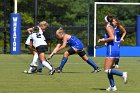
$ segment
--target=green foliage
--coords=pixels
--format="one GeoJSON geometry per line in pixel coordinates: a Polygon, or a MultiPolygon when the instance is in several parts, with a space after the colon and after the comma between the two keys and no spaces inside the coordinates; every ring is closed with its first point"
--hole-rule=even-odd
{"type": "Polygon", "coordinates": [[[135,33],[128,34],[125,39],[125,40],[126,41],[121,44],[123,45],[136,46],[136,33],[134,32],[135,33]]]}
{"type": "Polygon", "coordinates": [[[21,16],[22,22],[22,24],[26,25],[29,24],[33,24],[33,19],[30,14],[26,13],[20,13],[22,17],[21,16]]]}
{"type": "MultiPolygon", "coordinates": [[[[37,15],[38,13],[37,20],[39,22],[43,20],[49,21],[48,22],[51,27],[58,26],[56,27],[63,26],[63,27],[74,26],[78,27],[82,26],[86,27],[87,25],[88,5],[88,0],[37,0],[38,2],[37,15]]],[[[97,24],[98,28],[100,28],[104,27],[104,16],[109,15],[114,15],[118,17],[123,25],[126,27],[131,26],[135,27],[136,25],[136,18],[140,13],[140,8],[137,4],[136,6],[130,5],[131,6],[123,5],[98,5],[97,10],[97,24]]],[[[28,26],[32,26],[34,25],[35,9],[35,0],[18,0],[18,13],[22,14],[21,15],[22,23],[22,27],[24,27],[21,32],[24,32],[25,28],[26,30],[28,26]]],[[[6,0],[6,15],[4,15],[3,6],[4,4],[1,0],[0,3],[0,9],[1,7],[0,14],[1,19],[0,22],[0,27],[3,27],[4,25],[4,21],[3,19],[5,16],[6,20],[6,25],[8,28],[7,33],[9,33],[10,21],[9,23],[10,18],[9,17],[11,12],[13,12],[14,5],[12,2],[12,0],[6,0]]],[[[94,1],[99,1],[97,2],[106,1],[116,1],[114,0],[90,0],[90,16],[91,30],[90,28],[91,33],[90,34],[91,42],[93,42],[93,37],[94,17],[94,1]]],[[[81,39],[84,43],[85,44],[87,44],[87,29],[79,30],[80,29],[75,30],[73,30],[77,32],[75,33],[72,32],[74,31],[66,29],[71,32],[69,32],[69,33],[76,36],[81,39]]],[[[132,33],[130,37],[126,37],[125,42],[122,44],[125,45],[136,45],[135,41],[136,35],[132,33]]],[[[139,0],[118,0],[115,2],[139,2],[139,0]]],[[[28,34],[23,34],[24,33],[21,34],[23,38],[21,43],[25,44],[24,43],[24,42],[28,34]]],[[[3,34],[0,34],[0,38],[1,36],[2,38],[0,42],[4,41],[3,40],[3,34]]],[[[8,39],[8,47],[9,45],[9,34],[7,35],[8,39]]],[[[98,33],[101,35],[97,36],[99,38],[103,33],[102,34],[98,33]]]]}
{"type": "Polygon", "coordinates": [[[136,2],[136,3],[140,1],[138,0],[123,0],[123,2],[134,2],[132,3],[136,2]]]}
{"type": "Polygon", "coordinates": [[[48,4],[47,7],[48,13],[46,13],[46,15],[52,26],[53,25],[63,25],[67,26],[72,25],[81,25],[81,23],[84,24],[85,26],[87,19],[86,20],[84,19],[87,17],[87,2],[86,2],[83,0],[77,0],[79,1],[71,0],[48,0],[47,3],[48,4]],[[85,24],[82,22],[86,22],[85,24]],[[78,22],[78,23],[75,22],[79,21],[78,22]],[[83,20],[85,20],[86,21],[84,21],[83,20]],[[81,20],[82,18],[82,21],[81,20]]]}

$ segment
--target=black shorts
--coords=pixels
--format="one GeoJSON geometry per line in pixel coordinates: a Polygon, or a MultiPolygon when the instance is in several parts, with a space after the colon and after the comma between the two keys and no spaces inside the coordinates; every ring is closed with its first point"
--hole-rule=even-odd
{"type": "Polygon", "coordinates": [[[48,51],[48,46],[46,45],[41,45],[37,47],[36,48],[36,49],[38,53],[38,54],[42,53],[46,53],[44,52],[48,51]]]}
{"type": "MultiPolygon", "coordinates": [[[[84,50],[79,50],[77,54],[81,57],[85,56],[86,54],[84,50]]],[[[67,50],[70,55],[75,54],[76,53],[74,49],[73,48],[69,48],[71,49],[67,50]]]]}

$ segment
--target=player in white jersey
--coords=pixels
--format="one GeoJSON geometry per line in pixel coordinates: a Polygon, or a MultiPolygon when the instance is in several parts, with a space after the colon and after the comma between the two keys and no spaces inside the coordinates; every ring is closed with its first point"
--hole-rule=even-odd
{"type": "Polygon", "coordinates": [[[39,31],[35,33],[32,33],[31,35],[31,39],[33,39],[33,46],[36,48],[41,45],[43,45],[47,46],[47,44],[45,40],[45,37],[44,37],[42,29],[39,27],[38,26],[39,30],[39,31]]]}
{"type": "Polygon", "coordinates": [[[30,43],[32,42],[30,42],[32,31],[33,33],[34,28],[31,28],[27,29],[27,30],[29,34],[29,35],[25,43],[25,45],[30,51],[33,55],[33,58],[31,63],[29,69],[24,71],[26,73],[30,73],[28,74],[34,73],[38,70],[39,73],[40,72],[42,71],[42,65],[40,61],[38,59],[38,55],[34,47],[30,47],[30,43]],[[37,60],[39,65],[39,67],[37,64],[37,60]],[[37,65],[38,67],[38,68],[37,70],[37,65]]]}
{"type": "MultiPolygon", "coordinates": [[[[30,42],[30,47],[35,47],[36,50],[38,54],[38,56],[43,65],[43,66],[47,67],[50,71],[50,75],[53,75],[55,71],[52,67],[49,62],[46,61],[45,56],[45,51],[47,51],[48,50],[46,41],[45,40],[45,36],[44,38],[43,32],[44,32],[47,27],[48,29],[48,23],[45,21],[43,21],[38,24],[40,25],[36,27],[39,29],[38,32],[34,33],[31,34],[30,38],[32,42],[30,42]]],[[[30,29],[32,29],[31,27],[30,29]]]]}

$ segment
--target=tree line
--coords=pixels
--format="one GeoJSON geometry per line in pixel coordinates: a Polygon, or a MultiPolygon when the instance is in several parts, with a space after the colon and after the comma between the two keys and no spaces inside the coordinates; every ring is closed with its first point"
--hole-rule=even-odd
{"type": "MultiPolygon", "coordinates": [[[[43,20],[49,21],[48,22],[51,27],[55,26],[57,27],[61,26],[68,27],[66,26],[73,27],[85,27],[86,29],[88,22],[87,18],[88,14],[88,5],[90,5],[90,30],[91,40],[93,40],[93,36],[94,16],[94,2],[118,2],[140,2],[140,0],[96,0],[37,0],[37,23],[43,20]]],[[[119,18],[122,24],[126,27],[135,27],[136,25],[136,18],[140,13],[140,6],[136,5],[137,6],[132,5],[126,6],[128,5],[98,5],[97,8],[97,25],[100,29],[101,28],[104,26],[104,20],[103,20],[105,15],[113,15],[119,18]]],[[[35,2],[36,0],[18,0],[18,13],[22,14],[21,15],[22,24],[21,22],[22,27],[29,27],[34,25],[35,21],[35,2]]],[[[9,28],[10,18],[10,13],[13,13],[14,9],[14,5],[13,1],[15,0],[1,0],[0,3],[0,33],[2,30],[1,28],[4,27],[4,18],[6,18],[6,27],[9,28]]],[[[130,31],[132,35],[135,35],[135,31],[130,31]]],[[[4,37],[3,34],[0,34],[0,38],[2,39],[4,37]]],[[[131,45],[135,45],[135,41],[131,41],[132,42],[131,45]]],[[[130,36],[128,39],[131,38],[131,40],[133,40],[135,39],[135,37],[132,39],[130,36]]],[[[129,43],[129,39],[127,43],[125,43],[125,44],[129,43]]],[[[24,29],[22,29],[23,31],[21,32],[24,32],[24,29]]],[[[84,34],[85,34],[88,32],[86,31],[84,34]]],[[[9,32],[8,29],[7,32],[9,32]]]]}

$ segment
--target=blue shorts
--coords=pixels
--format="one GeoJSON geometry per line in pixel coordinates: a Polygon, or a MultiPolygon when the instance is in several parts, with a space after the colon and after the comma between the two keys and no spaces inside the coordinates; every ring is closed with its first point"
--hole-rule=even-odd
{"type": "Polygon", "coordinates": [[[106,56],[108,58],[119,58],[120,56],[120,48],[117,46],[118,47],[114,46],[109,46],[107,47],[106,56]]]}
{"type": "Polygon", "coordinates": [[[119,58],[120,56],[120,51],[110,51],[112,52],[108,51],[106,53],[106,57],[109,58],[119,58]]]}

